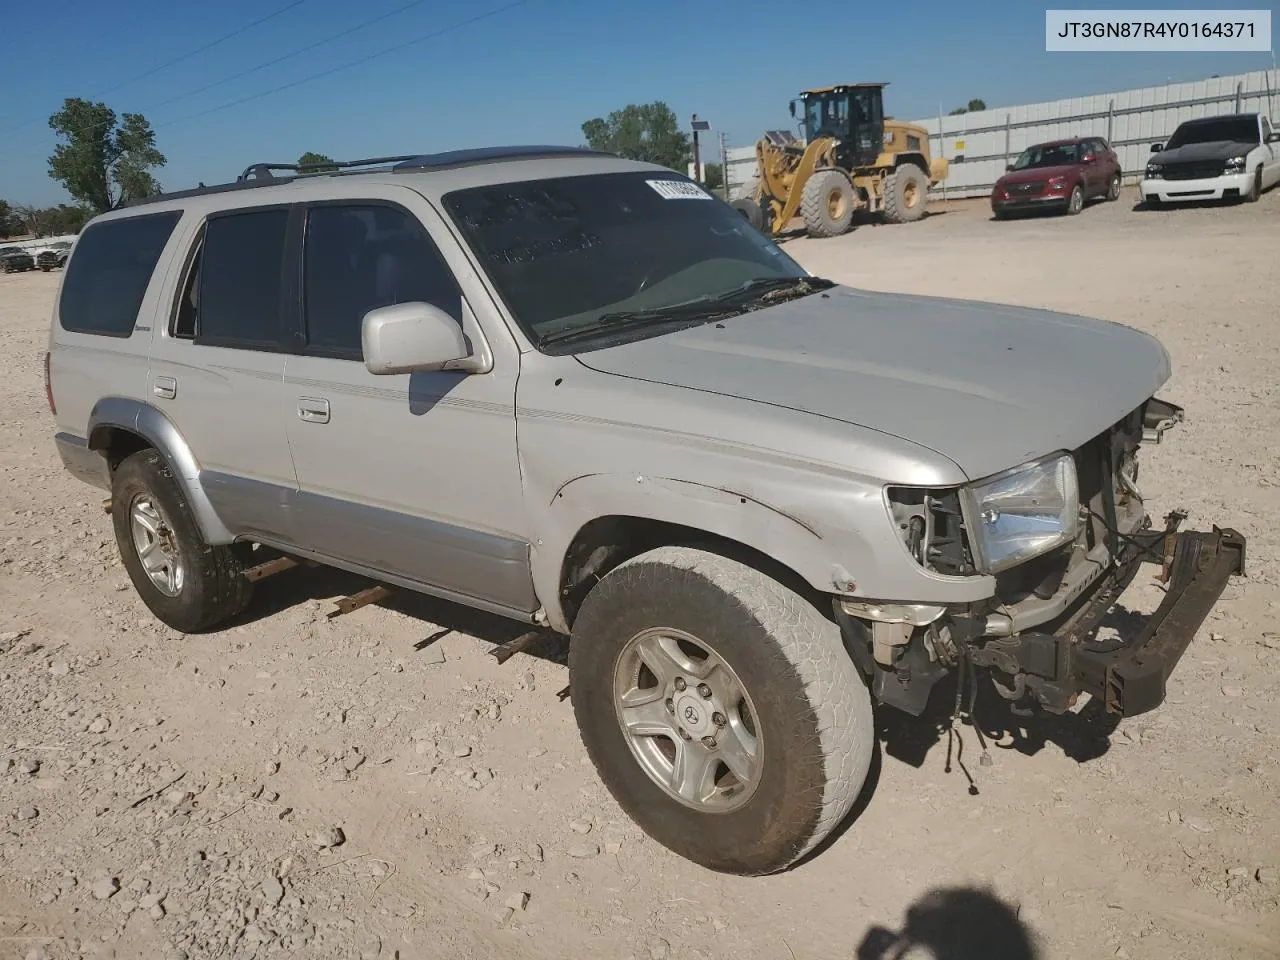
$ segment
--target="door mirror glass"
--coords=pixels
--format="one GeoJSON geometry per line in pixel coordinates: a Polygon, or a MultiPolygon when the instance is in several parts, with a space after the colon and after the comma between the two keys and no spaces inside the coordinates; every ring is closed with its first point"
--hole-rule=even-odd
{"type": "Polygon", "coordinates": [[[1006,172],[1012,172],[1015,168],[1013,164],[1007,164],[1006,167],[1006,172]]]}
{"type": "Polygon", "coordinates": [[[796,104],[793,99],[789,104],[789,109],[791,117],[794,118],[796,117],[796,104]]]}
{"type": "Polygon", "coordinates": [[[1161,151],[1164,145],[1160,143],[1156,143],[1151,146],[1151,153],[1156,153],[1161,151]]]}
{"type": "Polygon", "coordinates": [[[362,345],[366,368],[376,376],[438,370],[471,355],[467,340],[458,322],[438,307],[422,302],[408,302],[374,309],[364,315],[362,323],[362,345]]]}

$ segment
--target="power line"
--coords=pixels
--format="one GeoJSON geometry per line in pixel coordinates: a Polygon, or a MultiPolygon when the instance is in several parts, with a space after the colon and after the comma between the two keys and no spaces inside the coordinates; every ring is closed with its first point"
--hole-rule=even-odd
{"type": "MultiPolygon", "coordinates": [[[[97,100],[112,92],[151,76],[169,67],[198,55],[226,41],[244,33],[308,1],[306,0],[293,0],[284,6],[213,40],[195,49],[152,68],[143,73],[123,81],[92,96],[89,100],[97,100]]],[[[38,118],[11,128],[11,132],[23,129],[39,122],[38,118]]],[[[140,17],[128,22],[125,27],[141,19],[140,17]]],[[[80,132],[86,132],[95,127],[90,127],[80,132]]]]}
{"type": "Polygon", "coordinates": [[[293,58],[325,44],[344,37],[422,4],[428,0],[412,0],[392,10],[361,22],[349,28],[280,56],[257,65],[156,104],[156,107],[162,107],[191,97],[293,58]]]}
{"type": "MultiPolygon", "coordinates": [[[[477,23],[497,15],[528,4],[532,0],[515,0],[510,3],[451,25],[391,46],[337,66],[201,111],[153,125],[153,130],[196,119],[237,106],[319,79],[323,78],[477,23]]],[[[337,34],[230,78],[208,86],[214,86],[297,55],[322,44],[349,34],[425,1],[412,0],[397,9],[364,22],[337,34]]],[[[105,124],[94,124],[66,132],[63,135],[70,137],[95,130],[105,124]]],[[[202,91],[194,91],[164,102],[173,102],[202,91]]],[[[306,0],[295,0],[294,6],[306,0]]]]}
{"type": "Polygon", "coordinates": [[[211,41],[187,53],[163,63],[97,94],[96,97],[100,97],[126,86],[151,76],[169,67],[198,55],[228,40],[240,35],[305,3],[308,0],[291,0],[293,1],[280,8],[211,41]]]}
{"type": "Polygon", "coordinates": [[[156,129],[196,119],[237,106],[338,73],[381,57],[444,35],[493,17],[497,15],[528,4],[532,0],[516,0],[510,3],[443,28],[391,46],[340,65],[205,110],[156,125],[156,129]]]}

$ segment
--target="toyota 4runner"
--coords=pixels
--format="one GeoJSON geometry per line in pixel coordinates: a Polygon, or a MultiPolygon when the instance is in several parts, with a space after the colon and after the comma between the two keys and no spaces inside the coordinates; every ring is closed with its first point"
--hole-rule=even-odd
{"type": "Polygon", "coordinates": [[[867,775],[874,744],[873,703],[919,715],[942,677],[987,675],[1016,708],[1065,712],[1086,692],[1121,717],[1157,707],[1171,671],[1244,557],[1244,539],[1231,530],[1179,531],[1179,514],[1153,528],[1138,483],[1138,449],[1181,419],[1181,409],[1154,396],[1170,375],[1169,356],[1154,338],[1115,323],[985,303],[862,292],[810,274],[724,203],[668,169],[574,148],[531,146],[359,161],[320,174],[256,164],[232,184],[160,196],[95,218],[73,248],[54,310],[45,374],[61,458],[74,475],[105,488],[122,562],[143,601],[162,622],[188,634],[213,628],[245,609],[267,548],[568,634],[571,701],[586,748],[608,790],[647,833],[683,856],[715,870],[748,874],[778,871],[809,853],[850,811],[867,775]],[[1165,580],[1165,599],[1139,631],[1102,643],[1095,628],[1144,563],[1165,580]]]}

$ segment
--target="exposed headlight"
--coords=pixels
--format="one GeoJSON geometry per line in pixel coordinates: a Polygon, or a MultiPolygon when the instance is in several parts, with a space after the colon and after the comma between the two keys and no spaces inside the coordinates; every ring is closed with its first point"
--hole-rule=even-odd
{"type": "Polygon", "coordinates": [[[1062,455],[1019,467],[964,488],[961,492],[971,544],[979,570],[994,574],[1075,540],[1079,522],[1079,491],[1074,459],[1069,455],[1062,455]]]}
{"type": "Polygon", "coordinates": [[[1243,172],[1246,162],[1246,157],[1241,156],[1231,158],[1226,161],[1225,170],[1229,173],[1234,173],[1243,172]]]}
{"type": "Polygon", "coordinates": [[[1148,179],[1158,179],[1162,178],[1163,167],[1159,164],[1152,163],[1147,165],[1145,174],[1148,179]]]}
{"type": "Polygon", "coordinates": [[[1061,176],[1051,178],[1048,182],[1049,189],[1064,189],[1066,182],[1066,178],[1061,176]]]}

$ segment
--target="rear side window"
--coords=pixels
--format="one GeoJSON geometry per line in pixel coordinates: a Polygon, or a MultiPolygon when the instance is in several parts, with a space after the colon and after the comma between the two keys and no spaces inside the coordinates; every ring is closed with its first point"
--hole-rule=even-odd
{"type": "Polygon", "coordinates": [[[395,207],[373,204],[318,205],[307,212],[304,252],[304,310],[307,353],[350,359],[362,359],[362,322],[364,314],[376,308],[406,302],[425,302],[436,306],[461,323],[461,291],[450,270],[420,221],[408,212],[395,207]]]}
{"type": "MultiPolygon", "coordinates": [[[[275,348],[279,345],[282,309],[283,265],[289,212],[286,207],[214,216],[207,223],[191,277],[197,284],[191,301],[196,307],[193,323],[196,342],[214,345],[256,348],[275,348]]],[[[179,323],[186,322],[180,314],[179,323]]]]}
{"type": "Polygon", "coordinates": [[[139,309],[160,256],[182,214],[181,210],[103,222],[89,226],[81,235],[64,281],[59,306],[61,327],[66,331],[117,337],[129,337],[137,321],[139,309]]]}

